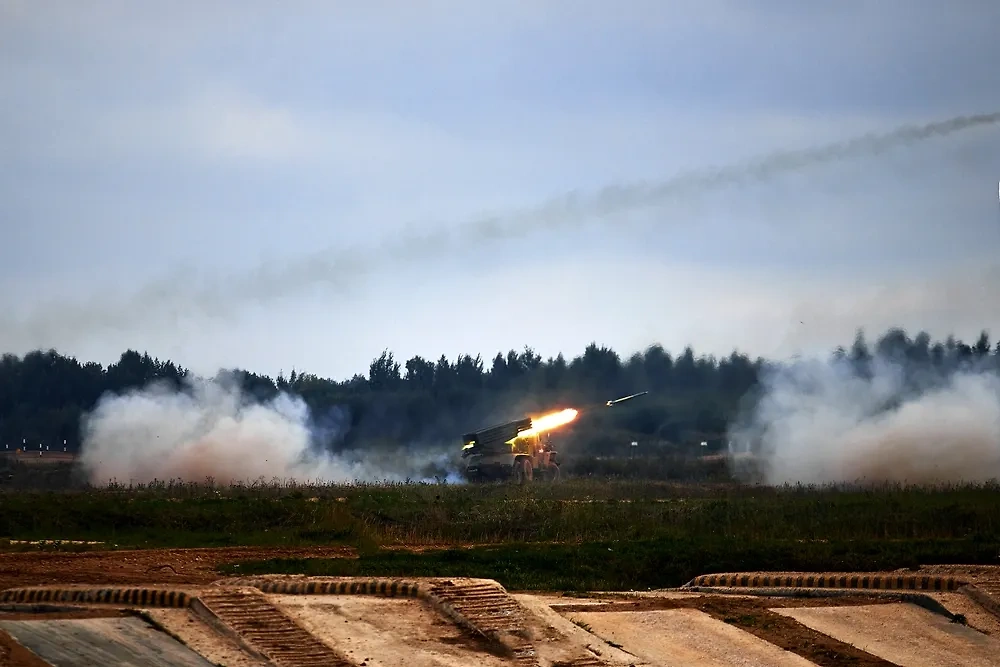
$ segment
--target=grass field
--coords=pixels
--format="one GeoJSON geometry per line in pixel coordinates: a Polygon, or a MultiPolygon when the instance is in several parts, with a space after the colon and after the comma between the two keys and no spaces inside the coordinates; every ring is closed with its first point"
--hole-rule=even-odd
{"type": "Polygon", "coordinates": [[[251,562],[223,567],[223,572],[336,574],[485,576],[517,589],[633,589],[679,585],[698,573],[729,570],[879,570],[937,563],[995,564],[1000,553],[1000,489],[993,485],[927,488],[888,486],[862,488],[750,487],[717,484],[687,485],[665,482],[569,480],[557,485],[512,486],[394,485],[313,486],[266,484],[218,488],[207,485],[169,484],[79,492],[9,492],[0,494],[0,537],[12,540],[97,540],[118,548],[256,545],[294,546],[343,544],[357,548],[358,559],[251,562]]]}

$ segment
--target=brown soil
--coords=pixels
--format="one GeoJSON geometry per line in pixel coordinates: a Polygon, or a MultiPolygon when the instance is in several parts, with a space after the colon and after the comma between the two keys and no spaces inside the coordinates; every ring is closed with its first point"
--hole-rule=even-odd
{"type": "Polygon", "coordinates": [[[792,618],[820,633],[862,648],[866,651],[898,665],[920,665],[924,667],[948,667],[961,665],[967,667],[996,667],[1000,642],[964,625],[950,622],[945,618],[913,604],[901,603],[889,606],[883,605],[840,607],[787,608],[774,610],[782,615],[792,618]]]}
{"type": "Polygon", "coordinates": [[[133,585],[148,584],[208,584],[222,577],[214,570],[218,565],[234,561],[279,558],[313,558],[354,557],[354,551],[346,547],[285,548],[234,547],[207,549],[164,549],[116,551],[56,552],[0,552],[0,590],[19,586],[67,584],[133,585]]]}
{"type": "Polygon", "coordinates": [[[76,458],[73,453],[48,451],[38,452],[38,450],[29,450],[21,453],[11,452],[0,453],[0,461],[11,462],[18,464],[28,465],[66,464],[74,462],[76,458]]]}
{"type": "Polygon", "coordinates": [[[582,612],[650,611],[660,609],[697,609],[806,659],[822,667],[834,667],[842,665],[855,665],[859,667],[894,667],[892,663],[813,630],[795,620],[773,612],[770,608],[836,606],[886,604],[884,599],[861,596],[830,598],[754,598],[707,595],[703,597],[683,598],[663,598],[651,597],[632,602],[613,602],[605,604],[559,604],[559,613],[582,612]]]}
{"type": "Polygon", "coordinates": [[[36,656],[35,654],[23,647],[11,638],[7,633],[0,631],[0,667],[50,667],[47,663],[36,656]]]}
{"type": "Polygon", "coordinates": [[[1000,566],[994,565],[923,565],[916,572],[908,570],[900,570],[900,573],[945,576],[951,576],[974,582],[993,582],[1000,581],[1000,566]]]}
{"type": "Polygon", "coordinates": [[[928,566],[921,566],[918,573],[922,575],[952,576],[974,584],[980,589],[1000,598],[1000,566],[990,565],[971,566],[967,565],[932,565],[928,566]]]}
{"type": "Polygon", "coordinates": [[[122,609],[99,609],[95,608],[78,610],[31,612],[16,612],[0,611],[0,621],[39,620],[37,619],[54,620],[96,618],[109,618],[133,615],[133,611],[122,609]]]}

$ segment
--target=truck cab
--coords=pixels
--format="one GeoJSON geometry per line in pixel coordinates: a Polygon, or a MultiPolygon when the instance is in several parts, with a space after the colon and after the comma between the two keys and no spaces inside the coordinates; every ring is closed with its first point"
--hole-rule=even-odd
{"type": "Polygon", "coordinates": [[[471,481],[485,481],[513,479],[522,484],[532,481],[536,477],[555,480],[559,478],[559,469],[549,433],[530,433],[531,418],[494,426],[477,432],[468,433],[463,436],[462,458],[466,460],[466,477],[471,481]]]}

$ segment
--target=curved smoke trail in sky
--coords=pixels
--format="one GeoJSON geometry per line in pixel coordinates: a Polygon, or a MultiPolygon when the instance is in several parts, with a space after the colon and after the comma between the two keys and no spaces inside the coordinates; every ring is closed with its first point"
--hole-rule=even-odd
{"type": "Polygon", "coordinates": [[[583,219],[607,216],[665,204],[688,197],[769,179],[812,166],[874,155],[969,129],[1000,123],[1000,112],[957,117],[923,125],[907,125],[885,133],[872,133],[819,147],[772,153],[748,162],[684,173],[660,182],[610,186],[589,194],[571,192],[527,210],[474,220],[453,230],[404,234],[371,249],[330,250],[279,264],[265,264],[240,274],[190,285],[190,273],[176,273],[145,285],[130,298],[116,300],[102,293],[88,300],[54,303],[38,308],[24,319],[0,313],[0,334],[10,343],[28,343],[35,348],[69,336],[88,337],[100,331],[127,330],[137,325],[159,324],[169,326],[179,314],[231,318],[243,303],[272,301],[320,284],[346,290],[363,275],[386,264],[434,259],[461,247],[496,239],[514,238],[580,223],[583,219]]]}

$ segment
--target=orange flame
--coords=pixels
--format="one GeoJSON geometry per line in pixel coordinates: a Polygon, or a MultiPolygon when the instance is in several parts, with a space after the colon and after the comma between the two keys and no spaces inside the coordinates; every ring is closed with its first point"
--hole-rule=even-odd
{"type": "Polygon", "coordinates": [[[529,429],[520,433],[518,437],[531,436],[563,426],[571,422],[577,418],[578,412],[576,409],[568,408],[561,411],[547,414],[537,418],[532,418],[532,427],[529,429]]]}

